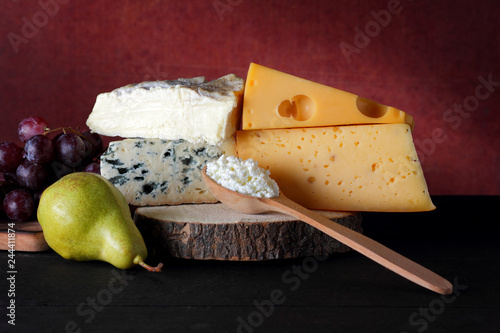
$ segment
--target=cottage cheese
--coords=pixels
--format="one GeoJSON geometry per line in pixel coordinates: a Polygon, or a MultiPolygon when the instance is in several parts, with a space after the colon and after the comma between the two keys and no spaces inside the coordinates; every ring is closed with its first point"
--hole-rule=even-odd
{"type": "Polygon", "coordinates": [[[218,160],[208,163],[206,172],[209,177],[222,186],[229,189],[240,193],[257,197],[268,198],[279,196],[279,189],[277,184],[270,176],[269,171],[259,167],[257,162],[251,159],[244,160],[233,156],[222,155],[218,160]]]}

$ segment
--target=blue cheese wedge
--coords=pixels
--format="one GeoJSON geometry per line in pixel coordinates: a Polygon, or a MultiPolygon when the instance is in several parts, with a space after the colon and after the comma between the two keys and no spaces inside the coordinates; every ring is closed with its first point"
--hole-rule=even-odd
{"type": "Polygon", "coordinates": [[[189,203],[213,203],[218,201],[206,187],[201,177],[201,170],[208,163],[216,160],[223,155],[236,156],[236,147],[234,137],[230,137],[219,145],[213,145],[205,143],[192,143],[185,140],[139,139],[127,139],[111,142],[106,150],[101,156],[101,174],[110,181],[123,193],[129,204],[137,206],[170,205],[189,203]]]}
{"type": "Polygon", "coordinates": [[[195,143],[204,141],[210,144],[219,144],[235,134],[241,115],[241,103],[244,86],[244,80],[231,73],[218,79],[208,82],[202,77],[164,81],[149,81],[136,84],[131,84],[97,96],[95,105],[87,120],[87,126],[93,131],[105,136],[116,136],[124,138],[151,138],[169,140],[177,140],[181,139],[195,143]]]}

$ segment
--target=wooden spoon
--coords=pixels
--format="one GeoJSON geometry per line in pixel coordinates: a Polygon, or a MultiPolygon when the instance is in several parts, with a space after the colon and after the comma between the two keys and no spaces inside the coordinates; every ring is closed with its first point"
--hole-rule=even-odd
{"type": "Polygon", "coordinates": [[[230,190],[218,184],[206,174],[206,166],[202,171],[202,179],[215,197],[224,204],[237,211],[249,214],[258,214],[268,212],[280,212],[294,217],[314,227],[394,272],[419,285],[440,294],[447,295],[452,293],[453,287],[450,282],[424,267],[391,250],[379,243],[359,233],[341,225],[305,208],[285,197],[281,191],[279,196],[274,198],[265,198],[255,197],[230,190]]]}

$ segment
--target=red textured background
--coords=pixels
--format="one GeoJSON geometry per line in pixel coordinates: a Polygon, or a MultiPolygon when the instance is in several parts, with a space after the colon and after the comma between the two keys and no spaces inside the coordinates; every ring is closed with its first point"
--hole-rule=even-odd
{"type": "Polygon", "coordinates": [[[17,141],[17,125],[22,118],[34,114],[44,116],[53,127],[64,126],[83,127],[98,94],[134,82],[204,75],[209,80],[232,72],[245,79],[249,63],[254,62],[360,95],[401,109],[413,115],[416,120],[414,136],[431,194],[473,194],[500,195],[499,157],[500,51],[500,8],[497,1],[442,1],[420,0],[341,1],[321,0],[300,1],[234,0],[148,1],[43,0],[39,1],[6,0],[2,2],[0,26],[0,113],[0,140],[17,141]],[[481,86],[481,77],[496,83],[488,87],[481,86]],[[350,56],[344,51],[351,46],[350,56]]]}

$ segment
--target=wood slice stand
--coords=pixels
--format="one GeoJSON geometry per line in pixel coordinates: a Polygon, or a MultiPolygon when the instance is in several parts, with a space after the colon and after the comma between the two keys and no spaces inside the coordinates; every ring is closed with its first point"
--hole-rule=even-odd
{"type": "Polygon", "coordinates": [[[12,250],[10,244],[14,244],[14,250],[17,251],[36,252],[48,250],[49,247],[45,240],[41,226],[37,221],[17,222],[2,220],[0,223],[0,250],[12,250]],[[9,242],[9,229],[13,229],[8,225],[14,223],[14,232],[10,233],[14,235],[9,242]]]}
{"type": "MultiPolygon", "coordinates": [[[[214,204],[202,204],[137,208],[134,215],[135,222],[142,234],[147,245],[149,254],[161,257],[172,257],[188,259],[211,260],[249,261],[258,261],[274,259],[282,259],[347,252],[350,248],[303,222],[279,213],[252,215],[239,213],[220,203],[214,204]]],[[[326,217],[351,229],[362,232],[361,223],[361,213],[322,211],[317,211],[326,217]]]]}

